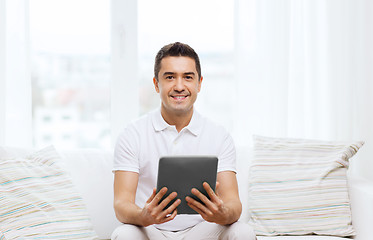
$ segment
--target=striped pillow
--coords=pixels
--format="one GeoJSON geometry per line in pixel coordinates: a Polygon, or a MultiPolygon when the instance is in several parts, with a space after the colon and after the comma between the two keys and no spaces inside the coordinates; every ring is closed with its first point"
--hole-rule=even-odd
{"type": "Polygon", "coordinates": [[[97,239],[96,233],[94,232],[83,202],[81,198],[75,190],[70,178],[57,164],[59,157],[53,147],[49,147],[23,158],[0,159],[0,240],[19,239],[97,239]]]}
{"type": "Polygon", "coordinates": [[[365,143],[361,142],[346,143],[310,140],[273,138],[258,136],[254,136],[254,156],[249,174],[249,199],[250,223],[258,235],[299,235],[312,234],[342,236],[351,236],[355,235],[352,223],[346,173],[349,164],[349,160],[359,149],[365,143]]]}

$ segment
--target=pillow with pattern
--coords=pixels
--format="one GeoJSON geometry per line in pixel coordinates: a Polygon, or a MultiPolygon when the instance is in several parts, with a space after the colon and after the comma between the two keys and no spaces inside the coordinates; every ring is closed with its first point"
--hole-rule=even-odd
{"type": "Polygon", "coordinates": [[[250,223],[258,235],[299,235],[312,234],[342,236],[351,236],[355,235],[352,221],[346,173],[349,165],[349,159],[355,155],[365,142],[339,142],[298,139],[274,138],[259,136],[254,136],[254,154],[249,174],[249,199],[250,223]]]}
{"type": "Polygon", "coordinates": [[[51,146],[34,153],[26,157],[0,158],[0,239],[4,240],[15,239],[98,239],[98,238],[92,227],[89,217],[82,199],[77,192],[68,174],[61,169],[58,165],[59,157],[53,146],[51,146]]]}

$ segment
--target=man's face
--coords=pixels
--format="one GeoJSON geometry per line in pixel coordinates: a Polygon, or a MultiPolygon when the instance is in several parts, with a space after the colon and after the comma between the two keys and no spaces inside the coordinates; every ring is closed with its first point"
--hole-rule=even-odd
{"type": "Polygon", "coordinates": [[[160,95],[162,103],[162,110],[166,113],[179,115],[192,112],[194,103],[200,90],[202,81],[202,77],[199,79],[194,60],[193,58],[180,56],[176,57],[170,57],[166,57],[161,60],[161,67],[158,76],[158,81],[154,78],[153,80],[156,90],[160,95]]]}

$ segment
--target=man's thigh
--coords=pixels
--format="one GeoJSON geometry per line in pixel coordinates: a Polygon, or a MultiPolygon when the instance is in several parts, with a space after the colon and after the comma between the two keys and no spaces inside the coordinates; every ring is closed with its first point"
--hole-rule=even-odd
{"type": "Polygon", "coordinates": [[[253,229],[249,224],[242,222],[237,222],[227,227],[226,228],[225,230],[221,235],[219,239],[220,240],[257,240],[256,235],[253,229]]]}
{"type": "Polygon", "coordinates": [[[159,230],[153,226],[141,227],[129,224],[124,224],[118,227],[113,233],[111,237],[112,240],[163,240],[171,239],[196,240],[256,240],[255,234],[251,227],[247,224],[242,222],[237,222],[233,224],[228,226],[224,226],[213,223],[206,222],[202,222],[189,229],[183,231],[177,232],[173,232],[163,231],[159,230]]]}
{"type": "Polygon", "coordinates": [[[129,224],[123,224],[121,225],[115,229],[111,236],[111,240],[135,240],[133,239],[140,240],[163,240],[167,239],[161,232],[153,226],[144,227],[140,227],[135,225],[129,224]]]}
{"type": "Polygon", "coordinates": [[[191,229],[188,232],[183,239],[186,240],[201,240],[199,239],[208,240],[256,240],[255,234],[251,226],[245,223],[241,222],[237,222],[227,226],[223,226],[218,224],[206,222],[201,222],[191,229]]]}

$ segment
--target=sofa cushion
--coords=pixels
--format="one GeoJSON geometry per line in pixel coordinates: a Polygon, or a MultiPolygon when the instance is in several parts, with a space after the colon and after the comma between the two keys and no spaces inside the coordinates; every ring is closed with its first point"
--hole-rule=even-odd
{"type": "Polygon", "coordinates": [[[330,236],[326,236],[310,235],[307,235],[303,236],[258,236],[257,239],[260,240],[349,240],[347,239],[342,237],[330,236]]]}
{"type": "Polygon", "coordinates": [[[0,158],[0,239],[31,239],[35,238],[62,239],[97,239],[97,235],[93,230],[83,202],[73,185],[70,178],[62,169],[58,163],[60,159],[58,155],[53,147],[49,147],[32,154],[26,157],[18,157],[10,158],[4,154],[0,158]]]}
{"type": "Polygon", "coordinates": [[[350,143],[296,139],[273,138],[254,136],[254,157],[250,168],[249,185],[249,200],[250,222],[258,235],[295,235],[314,234],[340,236],[351,236],[355,234],[352,224],[347,181],[346,173],[350,159],[364,143],[362,142],[354,142],[350,143]]]}
{"type": "Polygon", "coordinates": [[[72,150],[58,150],[62,160],[64,169],[70,174],[72,181],[81,195],[86,206],[94,229],[100,239],[110,239],[110,237],[115,228],[121,224],[116,218],[113,206],[113,180],[114,176],[112,172],[112,164],[113,156],[112,152],[96,149],[74,149],[72,150]]]}

